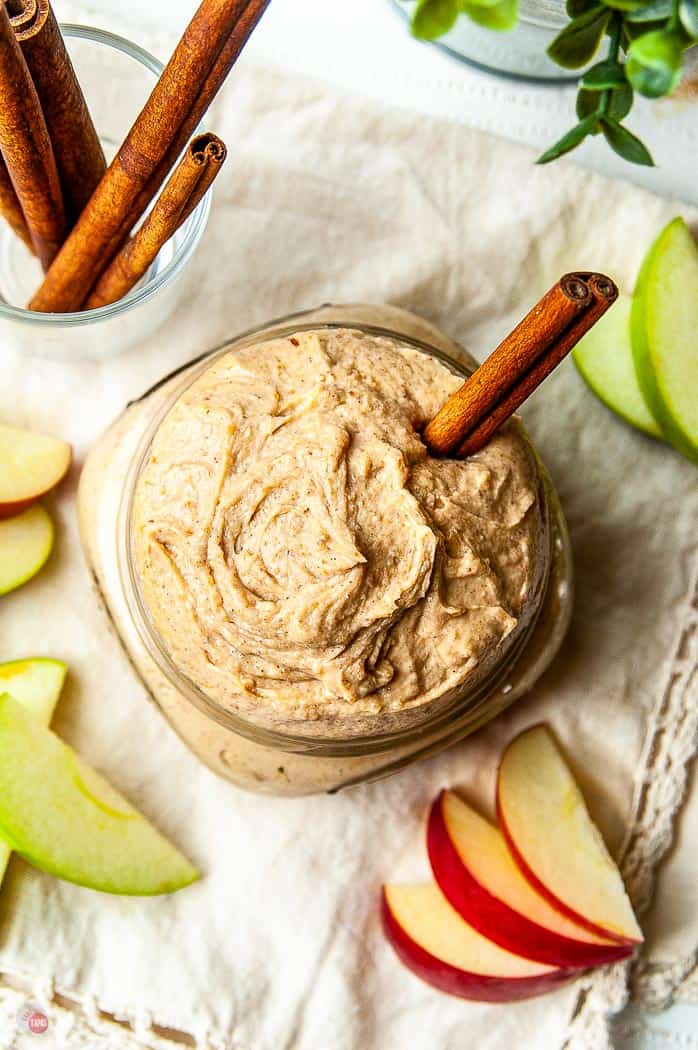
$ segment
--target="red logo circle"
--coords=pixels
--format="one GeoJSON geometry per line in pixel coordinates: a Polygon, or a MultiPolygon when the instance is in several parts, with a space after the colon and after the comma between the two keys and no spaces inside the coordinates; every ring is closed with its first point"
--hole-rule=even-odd
{"type": "Polygon", "coordinates": [[[42,1034],[47,1031],[49,1022],[46,1015],[35,1010],[34,1012],[30,1013],[26,1020],[27,1026],[29,1030],[32,1034],[42,1034]]]}

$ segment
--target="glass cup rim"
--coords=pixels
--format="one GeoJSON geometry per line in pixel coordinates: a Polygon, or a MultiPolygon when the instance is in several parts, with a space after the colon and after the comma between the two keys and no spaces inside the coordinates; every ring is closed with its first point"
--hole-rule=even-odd
{"type": "MultiPolygon", "coordinates": [[[[0,318],[33,326],[60,329],[66,329],[91,325],[117,317],[143,304],[168,285],[180,273],[191,257],[204,231],[209,215],[211,204],[211,190],[209,189],[186,222],[182,242],[164,268],[140,288],[113,303],[90,310],[50,313],[30,310],[0,301],[0,318]]],[[[160,75],[164,67],[162,62],[141,46],[120,35],[98,28],[75,23],[61,23],[60,28],[66,38],[85,40],[121,53],[132,59],[156,76],[160,75]]]]}
{"type": "Polygon", "coordinates": [[[457,726],[461,716],[471,713],[485,697],[491,694],[511,671],[535,630],[549,590],[552,574],[552,548],[555,532],[565,534],[564,523],[555,520],[554,491],[545,467],[527,434],[523,432],[535,458],[547,525],[550,560],[540,584],[536,611],[526,627],[482,678],[468,686],[457,688],[449,698],[425,705],[425,720],[405,728],[342,739],[271,727],[253,722],[237,712],[230,711],[206,694],[174,661],[151,618],[138,579],[132,524],[137,484],[159,426],[181,395],[211,363],[228,352],[300,331],[348,328],[400,342],[437,358],[453,372],[465,378],[470,372],[466,365],[432,343],[384,327],[358,322],[303,321],[312,311],[304,310],[247,330],[207,351],[162,379],[131,404],[145,400],[165,383],[180,375],[180,380],[164,400],[140,436],[123,486],[116,519],[118,573],[125,600],[141,643],[161,674],[199,711],[225,728],[256,743],[290,752],[311,752],[329,758],[386,751],[452,723],[457,726]]]}

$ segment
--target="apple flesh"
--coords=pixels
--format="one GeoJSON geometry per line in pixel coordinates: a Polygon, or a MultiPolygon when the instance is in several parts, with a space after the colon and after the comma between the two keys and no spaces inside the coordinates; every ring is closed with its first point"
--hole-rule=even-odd
{"type": "Polygon", "coordinates": [[[501,832],[450,791],[443,791],[432,805],[427,826],[427,845],[430,862],[439,888],[455,910],[482,935],[511,952],[539,962],[562,968],[583,968],[611,962],[629,956],[632,948],[595,935],[564,916],[530,885],[513,859],[501,832]]]}
{"type": "MultiPolygon", "coordinates": [[[[66,677],[67,667],[62,661],[43,658],[30,658],[0,664],[0,693],[8,692],[19,702],[26,711],[42,725],[49,726],[66,677]]],[[[0,842],[0,885],[3,879],[11,853],[10,849],[4,842],[0,842]]]]}
{"type": "Polygon", "coordinates": [[[619,872],[589,814],[582,795],[551,734],[545,726],[535,726],[516,737],[506,749],[499,768],[497,784],[497,807],[499,823],[513,857],[528,881],[561,913],[596,935],[630,946],[640,943],[643,938],[619,872]]]}
{"type": "Polygon", "coordinates": [[[48,725],[51,720],[67,674],[67,665],[59,660],[47,658],[29,658],[0,664],[0,693],[8,693],[21,704],[24,709],[44,725],[48,725]]]}
{"type": "Polygon", "coordinates": [[[466,999],[488,1002],[516,1001],[544,993],[570,978],[571,972],[537,963],[505,950],[484,937],[464,921],[434,884],[418,885],[388,885],[383,888],[382,919],[385,935],[404,964],[426,982],[441,990],[466,999]]]}
{"type": "Polygon", "coordinates": [[[5,594],[30,580],[44,565],[52,550],[54,538],[53,524],[47,512],[39,505],[34,505],[15,517],[0,520],[0,595],[5,594]]]}
{"type": "Polygon", "coordinates": [[[55,486],[66,474],[71,462],[71,445],[52,436],[36,433],[23,429],[0,424],[0,518],[14,515],[25,509],[39,497],[55,486]]]}
{"type": "Polygon", "coordinates": [[[641,391],[634,365],[630,333],[631,299],[627,296],[621,296],[616,303],[592,328],[575,347],[572,356],[577,369],[593,393],[618,416],[636,428],[655,437],[661,437],[661,430],[649,409],[641,391]]]}
{"type": "Polygon", "coordinates": [[[677,449],[694,462],[698,462],[698,247],[683,219],[677,217],[662,231],[650,250],[642,266],[633,301],[631,324],[633,357],[640,386],[649,407],[665,435],[677,449]]]}
{"type": "Polygon", "coordinates": [[[53,733],[25,711],[19,702],[7,694],[0,698],[0,838],[33,865],[66,880],[106,892],[135,895],[150,895],[174,891],[191,883],[199,876],[191,863],[152,826],[126,800],[53,733]]]}

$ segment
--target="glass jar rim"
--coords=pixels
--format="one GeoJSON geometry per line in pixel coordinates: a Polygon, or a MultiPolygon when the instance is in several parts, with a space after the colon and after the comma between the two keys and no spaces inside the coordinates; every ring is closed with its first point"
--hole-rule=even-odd
{"type": "Polygon", "coordinates": [[[549,476],[528,436],[522,428],[522,433],[535,459],[546,532],[547,566],[539,582],[535,610],[526,626],[484,676],[473,684],[455,688],[451,699],[438,698],[423,704],[425,719],[396,730],[341,738],[282,730],[254,722],[224,707],[205,693],[175,662],[153,622],[140,586],[134,546],[135,530],[131,527],[137,485],[159,426],[184,392],[216,360],[229,352],[303,331],[349,329],[384,338],[409,346],[438,359],[455,374],[466,377],[473,371],[440,348],[416,338],[389,329],[360,322],[301,321],[312,311],[302,311],[248,330],[208,351],[163,378],[132,404],[137,404],[180,375],[183,379],[173,387],[141,435],[131,461],[120,498],[116,524],[118,573],[139,640],[159,670],[170,684],[202,713],[227,729],[258,744],[287,752],[316,753],[325,757],[337,757],[388,751],[414,740],[416,735],[437,733],[466,712],[471,714],[481,701],[504,683],[535,630],[548,593],[552,574],[554,533],[567,544],[566,530],[549,476]]]}
{"type": "MultiPolygon", "coordinates": [[[[171,283],[187,264],[196,248],[206,226],[211,206],[211,189],[204,196],[183,227],[185,234],[170,260],[154,277],[116,302],[90,310],[50,313],[30,310],[0,301],[0,317],[16,323],[34,326],[41,328],[66,329],[97,324],[120,316],[145,303],[171,283]]],[[[139,45],[120,35],[104,30],[79,24],[61,23],[59,27],[66,38],[87,40],[121,53],[134,60],[157,77],[163,70],[163,63],[139,45]]]]}

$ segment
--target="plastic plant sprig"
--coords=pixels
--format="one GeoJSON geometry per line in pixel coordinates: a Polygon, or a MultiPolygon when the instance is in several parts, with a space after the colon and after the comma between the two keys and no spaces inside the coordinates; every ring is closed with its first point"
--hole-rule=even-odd
{"type": "MultiPolygon", "coordinates": [[[[537,163],[547,163],[573,150],[592,135],[602,134],[610,147],[629,163],[652,166],[654,162],[648,148],[624,124],[632,108],[635,92],[652,99],[670,95],[677,87],[682,75],[684,51],[698,41],[698,0],[567,0],[566,7],[570,20],[548,47],[547,55],[564,69],[584,69],[595,58],[605,36],[609,43],[605,56],[585,71],[580,79],[576,107],[578,122],[562,138],[542,154],[537,163]]],[[[412,31],[417,38],[434,40],[451,31],[459,16],[466,16],[480,25],[502,32],[513,28],[518,22],[518,0],[419,0],[412,16],[412,31]]]]}

